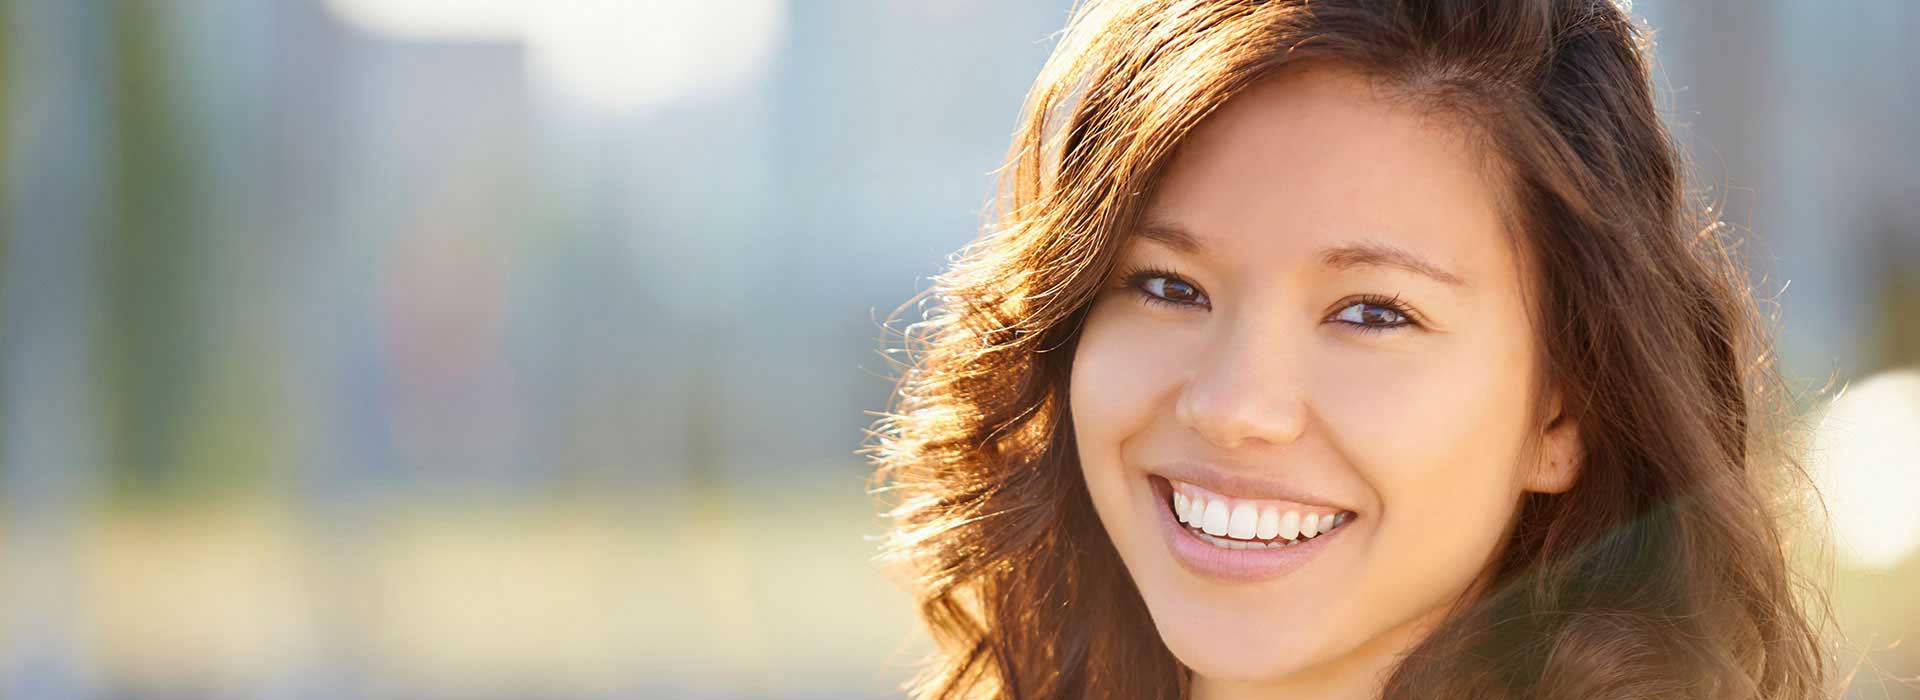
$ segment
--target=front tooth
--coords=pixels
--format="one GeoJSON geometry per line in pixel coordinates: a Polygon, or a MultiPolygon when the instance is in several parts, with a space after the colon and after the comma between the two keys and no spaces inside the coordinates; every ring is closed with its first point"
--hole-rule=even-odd
{"type": "Polygon", "coordinates": [[[1268,540],[1273,539],[1279,530],[1280,517],[1277,509],[1269,507],[1261,510],[1256,530],[1256,534],[1259,539],[1268,540]]]}
{"type": "Polygon", "coordinates": [[[1222,536],[1227,533],[1229,521],[1229,512],[1224,500],[1209,500],[1203,512],[1202,522],[1202,528],[1206,533],[1217,536],[1222,536]]]}
{"type": "Polygon", "coordinates": [[[1299,533],[1300,523],[1300,514],[1295,511],[1288,511],[1279,518],[1278,527],[1275,536],[1281,539],[1290,540],[1295,539],[1299,533]]]}
{"type": "Polygon", "coordinates": [[[1184,523],[1188,520],[1188,512],[1190,505],[1189,501],[1185,494],[1175,490],[1173,497],[1173,505],[1177,516],[1177,520],[1184,523]]]}
{"type": "Polygon", "coordinates": [[[1319,533],[1319,517],[1310,514],[1303,517],[1301,521],[1300,535],[1303,537],[1311,537],[1319,533]]]}
{"type": "Polygon", "coordinates": [[[1258,509],[1251,503],[1241,503],[1232,510],[1228,530],[1229,536],[1240,539],[1251,539],[1255,533],[1259,516],[1258,509]]]}
{"type": "Polygon", "coordinates": [[[1323,533],[1331,530],[1335,525],[1335,514],[1329,513],[1319,517],[1319,531],[1323,533]]]}

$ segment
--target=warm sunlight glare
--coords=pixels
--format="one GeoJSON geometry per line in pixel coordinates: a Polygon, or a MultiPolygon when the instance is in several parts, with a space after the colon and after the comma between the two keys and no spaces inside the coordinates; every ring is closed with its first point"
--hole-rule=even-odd
{"type": "Polygon", "coordinates": [[[1920,542],[1920,470],[1920,372],[1908,370],[1871,376],[1846,388],[1827,408],[1813,441],[1810,460],[1827,503],[1840,556],[1849,564],[1870,568],[1891,568],[1910,556],[1920,542]]]}

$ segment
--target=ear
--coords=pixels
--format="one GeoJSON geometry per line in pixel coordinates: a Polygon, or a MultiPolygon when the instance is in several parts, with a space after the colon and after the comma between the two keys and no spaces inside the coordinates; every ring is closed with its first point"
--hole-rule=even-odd
{"type": "Polygon", "coordinates": [[[1557,388],[1550,401],[1549,418],[1543,428],[1541,457],[1527,477],[1523,486],[1528,491],[1544,493],[1561,493],[1570,489],[1577,481],[1585,456],[1580,438],[1577,418],[1566,411],[1557,388]]]}

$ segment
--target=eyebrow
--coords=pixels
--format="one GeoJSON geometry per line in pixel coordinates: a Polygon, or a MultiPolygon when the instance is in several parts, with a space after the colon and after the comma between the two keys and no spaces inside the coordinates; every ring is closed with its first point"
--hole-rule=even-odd
{"type": "MultiPolygon", "coordinates": [[[[1340,269],[1368,266],[1380,266],[1397,268],[1425,276],[1450,286],[1465,286],[1465,280],[1420,256],[1404,249],[1380,242],[1354,242],[1326,248],[1319,253],[1322,265],[1340,269]]],[[[1136,235],[1187,255],[1197,255],[1205,252],[1207,245],[1197,237],[1177,224],[1164,221],[1149,220],[1136,229],[1136,235]]]]}

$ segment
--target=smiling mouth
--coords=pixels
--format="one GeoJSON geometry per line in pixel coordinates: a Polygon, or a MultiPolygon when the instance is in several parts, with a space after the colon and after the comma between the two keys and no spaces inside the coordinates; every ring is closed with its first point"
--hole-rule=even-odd
{"type": "Polygon", "coordinates": [[[1290,547],[1325,535],[1344,526],[1358,515],[1350,511],[1278,501],[1264,501],[1226,497],[1183,482],[1168,480],[1171,492],[1163,504],[1191,536],[1219,548],[1232,550],[1271,549],[1290,547]]]}

